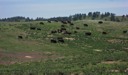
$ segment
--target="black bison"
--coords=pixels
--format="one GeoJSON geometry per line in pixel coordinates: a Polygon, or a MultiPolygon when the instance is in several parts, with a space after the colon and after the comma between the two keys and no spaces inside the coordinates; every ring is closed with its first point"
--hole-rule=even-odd
{"type": "Polygon", "coordinates": [[[70,25],[75,25],[72,23],[70,23],[70,25]]]}
{"type": "Polygon", "coordinates": [[[63,27],[61,29],[62,31],[67,29],[63,27]]]}
{"type": "Polygon", "coordinates": [[[81,29],[78,27],[76,27],[76,29],[81,29]]]}
{"type": "Polygon", "coordinates": [[[44,23],[42,22],[39,23],[42,25],[44,25],[44,23]]]}
{"type": "Polygon", "coordinates": [[[87,27],[88,25],[89,24],[85,24],[83,25],[87,27]]]}
{"type": "Polygon", "coordinates": [[[102,32],[102,34],[107,34],[107,32],[102,32]]]}
{"type": "Polygon", "coordinates": [[[37,28],[37,30],[41,30],[41,28],[37,28]]]}
{"type": "Polygon", "coordinates": [[[54,22],[58,22],[58,20],[54,20],[54,22]]]}
{"type": "Polygon", "coordinates": [[[67,21],[68,24],[69,22],[69,24],[73,22],[69,21],[67,21]]]}
{"type": "Polygon", "coordinates": [[[19,35],[18,38],[19,39],[23,39],[23,36],[19,35]]]}
{"type": "Polygon", "coordinates": [[[85,35],[89,36],[93,33],[90,32],[86,32],[85,35]]]}
{"type": "Polygon", "coordinates": [[[30,27],[30,30],[36,30],[36,27],[30,27]]]}
{"type": "Polygon", "coordinates": [[[61,25],[61,27],[65,27],[65,25],[61,25]]]}
{"type": "Polygon", "coordinates": [[[49,20],[46,22],[51,23],[51,21],[49,20]]]}
{"type": "Polygon", "coordinates": [[[51,33],[57,33],[57,31],[56,30],[52,30],[51,33]]]}
{"type": "Polygon", "coordinates": [[[63,35],[64,34],[66,34],[71,35],[72,33],[68,31],[64,31],[63,35]]]}
{"type": "Polygon", "coordinates": [[[60,33],[65,32],[67,30],[65,29],[67,28],[61,27],[62,28],[57,30],[59,34],[60,33]]]}
{"type": "Polygon", "coordinates": [[[65,21],[60,21],[62,22],[60,23],[67,24],[67,22],[65,21]]]}
{"type": "Polygon", "coordinates": [[[57,40],[52,38],[51,41],[51,43],[57,43],[57,40]]]}
{"type": "Polygon", "coordinates": [[[61,37],[57,37],[58,42],[63,43],[64,43],[64,39],[61,37]]]}
{"type": "Polygon", "coordinates": [[[123,33],[127,33],[127,30],[124,30],[123,33]]]}
{"type": "Polygon", "coordinates": [[[104,22],[102,21],[97,22],[100,24],[101,24],[104,22]]]}
{"type": "Polygon", "coordinates": [[[74,33],[77,33],[77,31],[74,31],[74,33]]]}

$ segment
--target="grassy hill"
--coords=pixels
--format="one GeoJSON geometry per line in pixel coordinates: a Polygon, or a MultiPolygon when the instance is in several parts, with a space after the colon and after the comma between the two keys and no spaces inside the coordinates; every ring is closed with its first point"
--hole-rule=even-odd
{"type": "Polygon", "coordinates": [[[42,22],[45,24],[40,24],[40,21],[24,22],[0,22],[0,75],[127,75],[128,73],[128,22],[119,22],[103,21],[103,24],[98,24],[99,20],[81,20],[77,21],[73,21],[73,25],[67,24],[63,24],[60,22],[53,22],[49,23],[46,21],[42,22]],[[65,28],[67,32],[70,32],[70,34],[65,33],[65,31],[63,32],[58,33],[54,32],[61,28],[65,28]],[[57,42],[58,38],[61,38],[62,42],[61,41],[57,42]],[[52,39],[58,43],[52,42],[51,43],[51,38],[52,39]],[[87,33],[91,33],[91,35],[85,34],[87,33]],[[84,24],[86,24],[89,26],[84,26],[84,24]]]}

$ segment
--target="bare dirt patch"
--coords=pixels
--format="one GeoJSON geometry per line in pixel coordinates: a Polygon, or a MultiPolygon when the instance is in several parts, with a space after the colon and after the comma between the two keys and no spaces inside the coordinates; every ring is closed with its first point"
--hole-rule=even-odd
{"type": "Polygon", "coordinates": [[[28,62],[37,61],[37,62],[40,61],[44,61],[50,59],[55,59],[59,58],[58,54],[53,52],[14,52],[16,53],[7,52],[9,53],[0,51],[0,64],[6,65],[18,63],[28,62]]]}
{"type": "Polygon", "coordinates": [[[102,50],[98,49],[94,49],[94,51],[98,52],[102,52],[102,50]]]}
{"type": "Polygon", "coordinates": [[[104,61],[100,63],[104,64],[117,64],[122,62],[119,61],[104,61]]]}
{"type": "Polygon", "coordinates": [[[123,41],[119,39],[108,39],[110,40],[106,40],[110,43],[121,43],[123,41]]]}
{"type": "Polygon", "coordinates": [[[64,38],[64,39],[68,40],[72,40],[71,41],[76,39],[74,38],[64,38]]]}

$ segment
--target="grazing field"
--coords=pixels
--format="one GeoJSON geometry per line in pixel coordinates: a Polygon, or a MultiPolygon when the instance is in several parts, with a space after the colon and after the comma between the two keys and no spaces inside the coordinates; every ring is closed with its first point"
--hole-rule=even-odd
{"type": "Polygon", "coordinates": [[[0,75],[128,75],[128,22],[119,22],[103,21],[103,23],[98,21],[99,20],[81,20],[77,21],[73,21],[72,23],[68,22],[67,24],[64,22],[57,22],[53,21],[48,22],[46,21],[18,22],[0,22],[0,75]]]}

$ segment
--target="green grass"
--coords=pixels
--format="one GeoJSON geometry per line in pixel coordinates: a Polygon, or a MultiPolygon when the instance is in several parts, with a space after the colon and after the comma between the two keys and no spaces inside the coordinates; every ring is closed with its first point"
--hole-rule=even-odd
{"type": "MultiPolygon", "coordinates": [[[[29,22],[1,22],[0,25],[0,52],[3,53],[3,51],[6,55],[8,53],[29,52],[38,52],[42,53],[47,52],[56,53],[54,54],[58,57],[53,59],[52,60],[49,56],[45,62],[43,59],[39,59],[39,61],[27,62],[18,63],[9,65],[8,64],[4,65],[1,64],[0,69],[0,75],[31,75],[29,74],[36,75],[61,75],[62,72],[66,75],[76,74],[83,75],[127,75],[128,71],[126,71],[128,68],[128,33],[124,34],[123,35],[123,30],[128,30],[128,26],[127,22],[114,22],[106,21],[105,20],[103,24],[98,24],[98,20],[82,20],[80,21],[76,21],[72,22],[75,24],[74,26],[66,25],[66,29],[73,33],[70,35],[65,35],[60,33],[50,34],[52,30],[55,30],[60,28],[62,24],[54,22],[50,23],[44,22],[46,24],[42,25],[38,24],[40,23],[39,21],[29,22]],[[66,43],[51,43],[49,39],[53,37],[58,37],[71,38],[75,40],[70,40],[64,39],[66,43]],[[30,30],[30,26],[38,27],[42,29],[41,31],[35,30],[30,30]],[[101,62],[108,62],[106,61],[119,62],[117,63],[109,64],[105,64],[101,62]],[[91,36],[87,36],[86,37],[85,32],[91,32],[92,34],[91,36]],[[23,38],[24,39],[18,39],[17,36],[22,34],[23,38]],[[90,26],[84,28],[83,24],[86,23],[90,26]],[[108,34],[105,35],[101,34],[105,30],[108,34]],[[80,29],[78,30],[74,28],[76,27],[80,27],[80,29]],[[79,33],[74,33],[72,32],[76,31],[79,33]],[[117,71],[118,72],[113,72],[113,71],[117,71]]],[[[2,57],[1,59],[0,57],[0,61],[18,61],[18,59],[16,58],[2,57]]]]}

